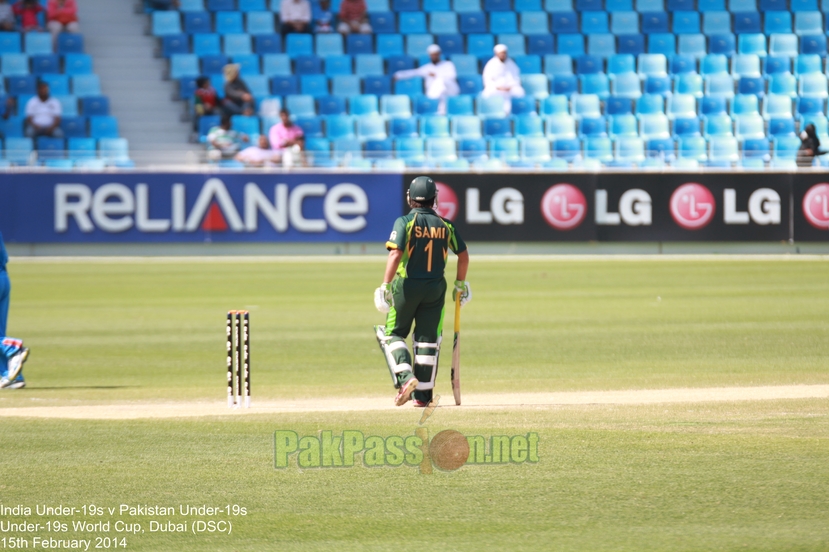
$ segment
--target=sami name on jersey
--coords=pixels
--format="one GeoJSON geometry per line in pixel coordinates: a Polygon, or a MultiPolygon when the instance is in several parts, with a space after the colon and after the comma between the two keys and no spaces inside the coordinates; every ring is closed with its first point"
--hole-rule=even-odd
{"type": "Polygon", "coordinates": [[[416,208],[408,214],[398,218],[395,222],[393,231],[386,245],[387,249],[398,249],[404,252],[398,270],[398,275],[405,278],[424,279],[443,278],[449,248],[456,254],[466,251],[466,245],[456,231],[451,222],[437,215],[432,209],[416,208]]]}

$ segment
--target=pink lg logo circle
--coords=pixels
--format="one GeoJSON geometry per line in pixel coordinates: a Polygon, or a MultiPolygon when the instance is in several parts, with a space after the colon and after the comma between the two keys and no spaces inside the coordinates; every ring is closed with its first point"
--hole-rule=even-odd
{"type": "Polygon", "coordinates": [[[579,226],[586,216],[587,208],[587,202],[585,197],[579,189],[572,185],[562,183],[552,187],[543,196],[541,204],[541,211],[548,224],[559,230],[569,230],[579,226]]]}
{"type": "Polygon", "coordinates": [[[437,196],[437,200],[436,213],[440,216],[451,221],[454,221],[459,209],[459,202],[456,193],[447,185],[440,182],[436,182],[437,196]]]}
{"type": "Polygon", "coordinates": [[[703,228],[712,221],[716,210],[715,198],[708,188],[698,183],[687,183],[676,189],[670,198],[670,210],[673,218],[678,225],[688,230],[695,230],[703,228]]]}
{"type": "Polygon", "coordinates": [[[825,183],[821,183],[815,185],[809,189],[804,197],[803,204],[803,208],[804,214],[807,220],[813,227],[823,230],[829,230],[829,184],[825,183]]]}

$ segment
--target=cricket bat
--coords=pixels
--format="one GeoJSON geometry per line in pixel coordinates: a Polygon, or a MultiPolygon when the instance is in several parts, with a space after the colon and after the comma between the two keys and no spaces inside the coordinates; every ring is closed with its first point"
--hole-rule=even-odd
{"type": "Polygon", "coordinates": [[[451,382],[456,406],[461,404],[460,375],[460,297],[461,293],[456,293],[455,302],[454,325],[454,336],[451,369],[451,382]]]}

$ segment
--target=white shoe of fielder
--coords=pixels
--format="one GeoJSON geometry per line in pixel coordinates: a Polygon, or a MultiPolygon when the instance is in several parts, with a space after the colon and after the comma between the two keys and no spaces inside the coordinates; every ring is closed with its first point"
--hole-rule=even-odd
{"type": "MultiPolygon", "coordinates": [[[[23,364],[25,363],[29,355],[29,349],[24,347],[8,360],[8,372],[4,379],[7,379],[11,384],[21,372],[23,368],[23,364]]],[[[3,387],[1,383],[0,387],[3,387]]],[[[8,387],[9,385],[4,386],[8,387]]]]}

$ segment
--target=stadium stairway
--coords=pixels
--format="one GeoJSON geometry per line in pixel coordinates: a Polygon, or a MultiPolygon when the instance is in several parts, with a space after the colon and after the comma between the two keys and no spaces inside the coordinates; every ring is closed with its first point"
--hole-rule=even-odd
{"type": "Polygon", "coordinates": [[[101,78],[102,92],[109,97],[112,113],[118,118],[121,135],[129,140],[130,154],[137,165],[148,165],[157,162],[170,163],[190,161],[198,148],[189,144],[190,123],[180,121],[181,107],[171,100],[174,85],[169,81],[163,81],[161,77],[166,67],[166,60],[153,58],[156,45],[154,37],[145,35],[147,15],[134,13],[134,0],[85,0],[79,3],[79,17],[85,34],[87,52],[93,56],[96,72],[101,78]]]}

